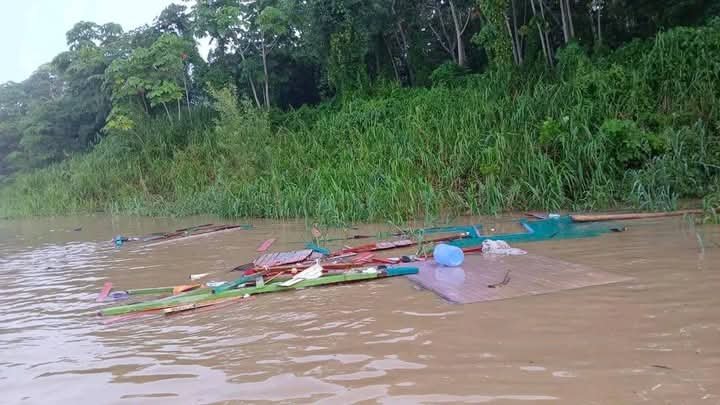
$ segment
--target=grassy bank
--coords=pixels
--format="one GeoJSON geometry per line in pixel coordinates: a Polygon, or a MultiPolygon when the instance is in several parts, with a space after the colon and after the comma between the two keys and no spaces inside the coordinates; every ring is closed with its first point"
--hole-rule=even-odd
{"type": "Polygon", "coordinates": [[[491,213],[515,209],[601,209],[623,204],[648,209],[671,209],[682,198],[704,198],[712,205],[720,186],[720,25],[714,24],[696,29],[677,28],[645,43],[634,43],[612,53],[590,58],[577,46],[564,49],[555,72],[495,72],[453,79],[430,89],[403,89],[392,86],[376,86],[372,94],[347,97],[341,102],[270,115],[236,102],[229,91],[217,92],[214,111],[197,110],[176,124],[158,120],[140,121],[133,130],[110,133],[94,150],[56,165],[18,176],[0,189],[0,216],[64,214],[97,210],[154,215],[218,214],[222,216],[283,217],[314,217],[333,222],[436,216],[442,213],[491,213]]]}

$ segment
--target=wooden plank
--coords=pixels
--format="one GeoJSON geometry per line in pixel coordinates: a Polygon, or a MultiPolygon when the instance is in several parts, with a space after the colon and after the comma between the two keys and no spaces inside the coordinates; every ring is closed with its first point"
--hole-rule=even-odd
{"type": "Polygon", "coordinates": [[[274,238],[272,238],[265,241],[257,248],[257,252],[264,252],[268,250],[268,248],[277,240],[274,238]]]}
{"type": "Polygon", "coordinates": [[[374,254],[370,252],[365,252],[360,254],[353,258],[352,263],[355,264],[359,264],[367,262],[371,260],[374,256],[374,254]]]}
{"type": "Polygon", "coordinates": [[[243,284],[255,281],[258,277],[262,277],[267,271],[261,271],[263,272],[256,273],[252,275],[246,276],[241,277],[237,279],[223,284],[219,286],[212,289],[212,294],[217,294],[226,291],[234,289],[243,284]]]}
{"type": "Polygon", "coordinates": [[[169,239],[147,244],[143,244],[142,247],[152,247],[183,241],[192,240],[198,238],[227,233],[247,229],[242,226],[232,226],[234,227],[219,230],[215,230],[201,233],[191,234],[187,236],[174,237],[169,239]]]}
{"type": "Polygon", "coordinates": [[[702,214],[703,210],[695,209],[697,210],[686,210],[667,212],[643,213],[631,213],[609,214],[570,215],[571,219],[575,222],[592,222],[609,221],[622,220],[645,219],[659,218],[676,216],[680,216],[698,214],[702,214]]]}
{"type": "Polygon", "coordinates": [[[179,285],[174,287],[173,290],[173,295],[176,295],[200,288],[202,284],[194,284],[190,285],[179,285]]]}
{"type": "MultiPolygon", "coordinates": [[[[409,239],[399,239],[401,240],[382,241],[374,243],[353,247],[347,247],[331,254],[331,256],[335,256],[351,252],[356,253],[370,252],[415,246],[419,242],[409,239]]],[[[433,239],[422,240],[422,244],[430,244],[440,242],[445,242],[465,238],[469,235],[466,232],[433,239]]]]}
{"type": "Polygon", "coordinates": [[[236,302],[243,299],[243,297],[232,297],[223,299],[209,301],[196,303],[185,304],[163,309],[163,312],[166,316],[208,307],[213,306],[220,306],[236,302]]]}
{"type": "Polygon", "coordinates": [[[112,288],[112,283],[110,282],[105,282],[96,300],[96,302],[101,302],[105,300],[110,292],[112,288]]]}
{"type": "Polygon", "coordinates": [[[326,276],[316,279],[303,281],[291,287],[282,287],[278,283],[268,284],[261,287],[250,287],[226,291],[216,294],[211,293],[180,296],[145,302],[101,309],[98,313],[104,316],[111,316],[137,312],[155,311],[186,304],[198,303],[217,300],[221,298],[240,297],[247,295],[263,294],[277,292],[292,291],[303,288],[361,281],[414,274],[418,272],[417,267],[402,267],[378,273],[346,273],[326,276]]]}
{"type": "Polygon", "coordinates": [[[279,266],[300,262],[305,260],[313,253],[312,249],[305,249],[303,250],[288,252],[271,253],[263,255],[252,262],[257,268],[279,266]]]}

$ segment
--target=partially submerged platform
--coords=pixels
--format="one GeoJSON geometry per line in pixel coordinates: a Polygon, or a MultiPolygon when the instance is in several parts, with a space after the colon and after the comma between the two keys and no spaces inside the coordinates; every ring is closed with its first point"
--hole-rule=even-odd
{"type": "Polygon", "coordinates": [[[632,278],[603,271],[594,270],[585,266],[532,254],[517,256],[467,255],[461,267],[451,268],[440,266],[432,260],[411,264],[419,269],[419,274],[407,277],[420,286],[435,293],[453,303],[470,303],[544,294],[593,286],[603,285],[628,281],[632,278]]]}

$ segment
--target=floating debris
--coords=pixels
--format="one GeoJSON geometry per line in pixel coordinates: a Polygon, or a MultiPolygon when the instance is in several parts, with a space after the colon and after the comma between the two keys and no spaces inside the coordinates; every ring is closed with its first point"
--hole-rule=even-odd
{"type": "Polygon", "coordinates": [[[509,270],[508,270],[505,275],[502,281],[498,283],[488,285],[488,288],[499,288],[509,284],[509,283],[511,279],[510,275],[511,271],[509,270]]]}
{"type": "Polygon", "coordinates": [[[276,240],[275,238],[272,238],[265,241],[258,247],[256,251],[259,252],[264,252],[268,250],[269,248],[276,240]]]}
{"type": "MultiPolygon", "coordinates": [[[[527,242],[566,238],[582,238],[598,236],[619,228],[613,224],[576,223],[572,217],[552,214],[543,219],[531,221],[524,219],[519,222],[526,232],[483,235],[481,225],[426,228],[412,233],[398,233],[396,238],[353,247],[348,246],[333,252],[317,245],[322,233],[314,226],[315,243],[302,250],[265,253],[277,239],[271,237],[255,249],[262,254],[251,262],[237,266],[230,271],[243,271],[242,276],[230,281],[211,281],[207,283],[114,291],[110,283],[105,284],[97,300],[135,298],[132,303],[104,308],[99,313],[104,316],[127,316],[131,314],[158,313],[168,315],[227,305],[255,295],[407,275],[415,282],[452,302],[466,303],[523,296],[623,281],[627,278],[551,259],[526,254],[523,250],[513,248],[504,241],[527,242]],[[381,252],[418,247],[416,254],[404,254],[398,257],[379,257],[381,252]],[[149,300],[137,302],[142,296],[156,296],[149,300]],[[425,234],[448,234],[426,239],[425,234]],[[484,253],[465,258],[465,254],[484,253]]],[[[121,244],[129,240],[161,243],[228,230],[245,229],[242,225],[206,225],[132,239],[119,236],[114,241],[121,244]]],[[[191,281],[199,280],[217,272],[190,274],[191,281]]]]}
{"type": "Polygon", "coordinates": [[[579,288],[616,283],[631,280],[631,278],[533,254],[516,256],[468,255],[462,266],[453,268],[444,267],[431,260],[408,264],[419,268],[419,273],[408,278],[422,287],[435,293],[450,302],[463,304],[496,300],[549,293],[579,288]]]}
{"type": "Polygon", "coordinates": [[[163,310],[183,305],[213,301],[221,298],[240,297],[271,293],[289,291],[305,288],[352,282],[364,281],[389,277],[410,275],[419,273],[417,267],[403,267],[401,268],[387,268],[381,269],[374,273],[368,273],[360,271],[346,272],[342,274],[325,276],[315,279],[304,280],[289,287],[282,286],[278,282],[266,284],[262,287],[248,287],[230,290],[215,294],[210,293],[192,294],[126,305],[107,308],[100,310],[99,314],[105,316],[112,316],[140,312],[163,310]]]}
{"type": "Polygon", "coordinates": [[[512,248],[507,242],[500,240],[492,240],[488,239],[483,241],[482,246],[482,253],[486,255],[492,254],[493,255],[504,255],[509,256],[524,255],[528,253],[521,249],[516,248],[512,248]]]}
{"type": "Polygon", "coordinates": [[[112,288],[112,283],[110,282],[105,282],[102,289],[99,294],[96,300],[96,302],[101,302],[105,300],[110,292],[112,288]]]}
{"type": "Polygon", "coordinates": [[[525,230],[525,232],[485,235],[454,240],[447,243],[460,247],[477,247],[482,245],[483,241],[490,239],[493,240],[501,240],[513,243],[537,242],[542,241],[560,239],[571,239],[595,237],[612,232],[612,228],[618,228],[618,226],[612,224],[588,223],[576,223],[571,217],[567,216],[549,216],[548,218],[540,220],[532,220],[522,219],[518,222],[525,230]]]}
{"type": "Polygon", "coordinates": [[[302,250],[289,252],[273,253],[266,254],[253,261],[253,263],[256,267],[261,268],[286,265],[301,262],[305,260],[313,253],[313,249],[302,250]]]}
{"type": "Polygon", "coordinates": [[[143,236],[128,237],[120,235],[113,238],[113,242],[118,248],[128,242],[138,242],[145,243],[143,246],[150,247],[159,245],[202,236],[206,236],[213,234],[238,230],[245,230],[252,229],[252,225],[224,225],[204,224],[202,225],[179,229],[171,232],[159,233],[155,233],[143,236]]]}

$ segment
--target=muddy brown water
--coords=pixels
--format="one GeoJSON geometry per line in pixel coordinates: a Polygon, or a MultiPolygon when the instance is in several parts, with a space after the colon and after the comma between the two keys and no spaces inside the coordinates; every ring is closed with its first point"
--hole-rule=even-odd
{"type": "MultiPolygon", "coordinates": [[[[531,252],[633,277],[631,282],[465,306],[446,303],[430,292],[417,290],[407,279],[392,279],[264,296],[223,308],[173,317],[106,325],[92,314],[102,305],[94,302],[101,285],[109,279],[118,289],[183,284],[190,273],[217,272],[217,278],[228,278],[224,270],[254,258],[256,246],[269,237],[279,238],[271,250],[295,249],[310,237],[305,224],[252,221],[254,229],[145,249],[128,246],[116,250],[108,241],[116,234],[140,234],[218,220],[209,218],[165,219],[112,218],[100,216],[0,222],[0,403],[71,403],[124,404],[151,403],[261,403],[269,400],[290,403],[521,403],[532,401],[575,404],[665,403],[720,403],[720,226],[694,226],[683,218],[626,223],[629,231],[595,238],[518,245],[531,252]]],[[[387,227],[364,227],[356,232],[373,232],[387,227]]]]}

